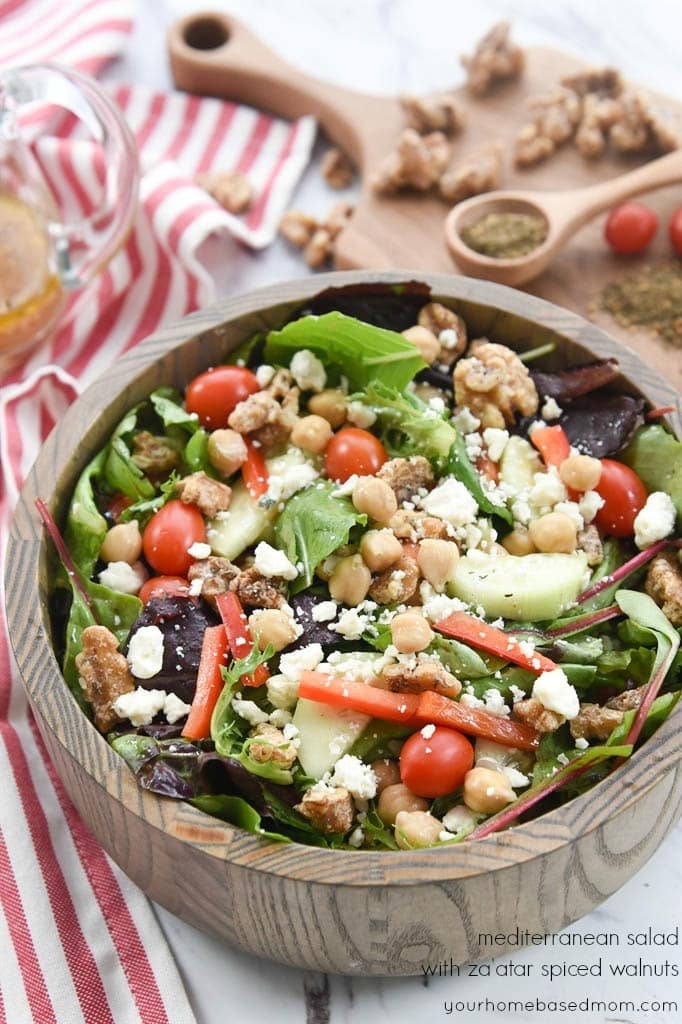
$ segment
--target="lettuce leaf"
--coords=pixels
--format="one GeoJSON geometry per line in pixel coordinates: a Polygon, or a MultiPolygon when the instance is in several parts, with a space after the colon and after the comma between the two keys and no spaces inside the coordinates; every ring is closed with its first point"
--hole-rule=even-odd
{"type": "Polygon", "coordinates": [[[468,457],[465,441],[462,435],[456,431],[447,466],[447,473],[463,483],[476,501],[480,510],[488,515],[494,515],[499,517],[511,526],[513,522],[513,516],[509,509],[503,504],[499,504],[491,500],[484,490],[481,477],[468,457]]]}
{"type": "Polygon", "coordinates": [[[363,392],[351,396],[352,400],[360,402],[371,410],[377,418],[374,428],[391,456],[409,457],[413,455],[423,455],[441,469],[446,465],[453,445],[458,437],[456,428],[439,413],[433,410],[415,395],[401,391],[380,381],[373,380],[363,392]]]}
{"type": "Polygon", "coordinates": [[[679,517],[682,517],[682,444],[660,424],[649,424],[639,429],[632,441],[621,457],[623,461],[634,470],[646,486],[648,491],[663,491],[669,494],[672,499],[679,517]]]}
{"type": "Polygon", "coordinates": [[[326,365],[335,364],[347,379],[353,389],[363,389],[373,380],[402,390],[416,374],[427,366],[413,344],[396,332],[373,326],[338,312],[331,312],[320,316],[305,316],[288,324],[279,331],[271,331],[267,337],[264,353],[265,362],[288,366],[294,354],[303,348],[314,352],[326,365]]]}
{"type": "Polygon", "coordinates": [[[298,576],[293,582],[291,590],[297,592],[311,585],[316,567],[338,548],[348,542],[350,532],[354,526],[367,524],[367,516],[357,512],[349,498],[333,496],[339,485],[331,482],[323,482],[301,491],[288,500],[275,525],[275,537],[277,546],[285,552],[292,564],[302,566],[298,576]]]}

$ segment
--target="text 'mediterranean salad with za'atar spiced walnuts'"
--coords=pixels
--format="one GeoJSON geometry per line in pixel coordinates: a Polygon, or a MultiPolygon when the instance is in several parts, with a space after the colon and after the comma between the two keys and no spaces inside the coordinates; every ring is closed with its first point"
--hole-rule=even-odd
{"type": "Polygon", "coordinates": [[[661,413],[618,389],[616,361],[604,360],[555,372],[536,369],[552,345],[518,354],[502,343],[467,338],[467,326],[457,312],[423,296],[398,291],[376,296],[347,294],[241,346],[228,365],[214,366],[188,383],[184,394],[162,387],[129,411],[78,479],[62,536],[42,501],[38,505],[61,558],[53,595],[54,622],[63,623],[61,657],[65,679],[82,707],[147,790],[174,797],[263,837],[343,849],[414,849],[478,838],[570,799],[606,776],[663,722],[680,698],[682,578],[676,523],[682,513],[682,445],[660,424],[661,413]]]}

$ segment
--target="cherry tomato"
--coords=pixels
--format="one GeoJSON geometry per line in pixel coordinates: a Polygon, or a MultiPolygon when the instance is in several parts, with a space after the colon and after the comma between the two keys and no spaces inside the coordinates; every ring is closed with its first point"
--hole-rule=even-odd
{"type": "Polygon", "coordinates": [[[139,599],[145,604],[153,597],[180,596],[189,596],[189,584],[187,579],[177,576],[156,576],[148,579],[141,588],[138,594],[139,599]]]}
{"type": "Polygon", "coordinates": [[[202,373],[189,384],[186,391],[185,402],[187,410],[197,414],[202,425],[209,429],[223,428],[227,426],[228,418],[236,406],[251,395],[260,390],[260,386],[254,374],[246,368],[234,366],[219,366],[202,373]]]}
{"type": "Polygon", "coordinates": [[[203,517],[195,506],[184,504],[176,499],[170,501],[152,516],[143,533],[143,549],[145,558],[154,570],[165,576],[185,576],[195,559],[187,552],[194,542],[206,542],[206,532],[203,517]]]}
{"type": "Polygon", "coordinates": [[[629,537],[633,535],[635,518],[647,501],[647,491],[645,486],[633,470],[624,464],[614,460],[602,459],[602,475],[595,489],[606,502],[598,512],[595,519],[596,525],[609,534],[616,537],[629,537]]]}
{"type": "Polygon", "coordinates": [[[325,451],[325,461],[327,476],[339,482],[345,482],[352,474],[365,475],[374,475],[387,460],[388,456],[381,442],[366,430],[354,427],[347,427],[338,431],[332,438],[325,451]]]}
{"type": "Polygon", "coordinates": [[[613,209],[607,219],[605,226],[605,239],[615,252],[624,255],[632,255],[642,252],[650,244],[658,228],[658,219],[653,210],[639,203],[627,202],[613,209]]]}
{"type": "Polygon", "coordinates": [[[673,249],[678,256],[682,256],[682,207],[673,212],[669,225],[669,236],[673,249]]]}
{"type": "Polygon", "coordinates": [[[132,504],[132,499],[123,494],[116,494],[111,500],[108,506],[108,511],[115,523],[118,523],[120,517],[124,510],[132,504]]]}
{"type": "Polygon", "coordinates": [[[474,761],[474,752],[472,744],[464,735],[457,731],[449,728],[437,726],[431,736],[425,738],[422,731],[416,732],[405,741],[400,756],[400,768],[401,780],[413,793],[426,798],[433,798],[450,794],[463,784],[466,773],[472,768],[474,761]]]}

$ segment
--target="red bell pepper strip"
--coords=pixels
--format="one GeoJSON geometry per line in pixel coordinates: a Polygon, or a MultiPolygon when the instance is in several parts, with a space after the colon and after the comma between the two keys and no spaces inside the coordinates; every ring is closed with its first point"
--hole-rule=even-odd
{"type": "MultiPolygon", "coordinates": [[[[223,594],[217,595],[216,602],[224,627],[232,657],[237,660],[247,657],[251,652],[253,644],[246,616],[243,610],[240,600],[234,592],[229,591],[223,594]]],[[[266,665],[262,664],[258,666],[252,675],[245,675],[241,677],[241,683],[245,686],[256,687],[262,685],[270,675],[266,665]]]]}
{"type": "Polygon", "coordinates": [[[555,662],[534,650],[530,655],[524,652],[516,638],[493,626],[465,612],[456,612],[435,624],[434,628],[446,636],[460,640],[475,648],[482,650],[536,673],[554,670],[558,668],[555,662]]]}
{"type": "Polygon", "coordinates": [[[381,720],[406,723],[411,723],[417,710],[419,696],[409,693],[399,694],[373,687],[361,682],[353,681],[319,672],[304,670],[299,681],[299,697],[323,703],[333,707],[348,708],[381,720]]]}
{"type": "Polygon", "coordinates": [[[202,739],[210,737],[210,726],[213,710],[224,685],[220,669],[226,665],[228,650],[228,640],[225,628],[221,625],[206,628],[204,634],[195,692],[191,707],[182,735],[190,739],[202,739]]]}
{"type": "Polygon", "coordinates": [[[472,735],[485,737],[505,745],[530,750],[537,747],[541,736],[525,723],[511,721],[482,709],[472,708],[431,691],[420,694],[400,694],[375,688],[366,684],[312,671],[304,671],[299,682],[299,696],[335,707],[346,708],[383,720],[403,723],[418,728],[428,724],[442,725],[472,735]]]}
{"type": "Polygon", "coordinates": [[[257,501],[268,489],[269,476],[264,456],[261,449],[256,447],[250,439],[244,438],[248,453],[247,458],[241,468],[243,481],[253,499],[257,501]]]}
{"type": "Polygon", "coordinates": [[[570,442],[565,432],[560,425],[540,427],[532,431],[529,436],[532,443],[539,451],[547,467],[553,466],[557,468],[570,456],[570,442]]]}

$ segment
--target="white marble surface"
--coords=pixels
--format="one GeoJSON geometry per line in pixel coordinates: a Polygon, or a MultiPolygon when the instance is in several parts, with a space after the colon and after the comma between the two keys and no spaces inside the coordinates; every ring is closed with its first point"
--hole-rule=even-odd
{"type": "MultiPolygon", "coordinates": [[[[475,4],[457,0],[207,0],[199,5],[183,0],[139,0],[138,23],[127,58],[108,77],[163,87],[169,83],[164,47],[165,28],[175,17],[192,9],[223,8],[242,18],[284,56],[316,75],[367,91],[392,93],[405,89],[425,91],[461,80],[457,59],[496,18],[513,19],[517,37],[522,43],[560,46],[597,62],[614,62],[632,79],[682,97],[682,64],[680,57],[682,10],[678,0],[654,0],[646,4],[632,0],[515,0],[480,0],[475,4]]],[[[269,964],[233,950],[199,932],[158,908],[160,921],[176,956],[200,1024],[244,1024],[258,1020],[286,1024],[378,1024],[455,1019],[473,1024],[505,1021],[653,1024],[682,1021],[682,982],[680,977],[607,979],[596,977],[550,980],[540,976],[541,965],[552,961],[551,949],[528,949],[494,963],[491,977],[436,978],[426,986],[420,979],[352,979],[324,976],[269,964]],[[450,1015],[445,1005],[455,1001],[587,998],[632,1001],[637,1009],[613,1006],[585,1014],[454,1008],[450,1015]],[[678,1000],[677,1012],[638,1010],[646,999],[678,1000]],[[494,974],[511,960],[530,976],[505,977],[494,974]]],[[[678,826],[646,867],[632,881],[571,930],[582,932],[616,931],[622,937],[650,926],[669,933],[680,920],[682,826],[678,826]]],[[[219,294],[231,294],[305,272],[299,259],[278,242],[257,256],[227,241],[210,252],[219,294]]],[[[332,199],[313,165],[299,189],[296,203],[313,212],[325,212],[332,199]]],[[[605,975],[609,964],[638,958],[637,947],[616,951],[565,948],[555,959],[592,964],[602,951],[605,975]]],[[[679,946],[645,949],[643,958],[661,965],[667,960],[682,971],[679,946]]]]}

